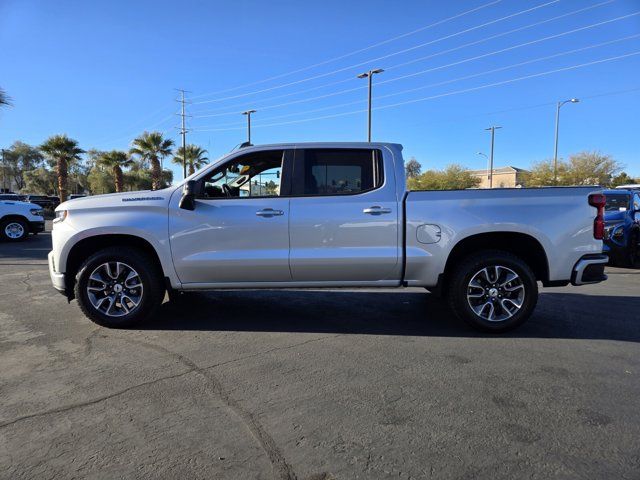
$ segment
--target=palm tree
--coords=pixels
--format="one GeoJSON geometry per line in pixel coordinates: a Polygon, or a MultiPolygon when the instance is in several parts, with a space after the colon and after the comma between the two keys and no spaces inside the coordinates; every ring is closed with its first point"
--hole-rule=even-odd
{"type": "Polygon", "coordinates": [[[80,160],[80,155],[85,152],[78,147],[78,142],[70,138],[64,135],[55,135],[49,138],[40,146],[40,150],[48,159],[51,164],[56,166],[56,171],[58,186],[58,191],[61,203],[67,200],[67,195],[68,171],[69,164],[80,160]]]}
{"type": "Polygon", "coordinates": [[[197,170],[203,167],[208,161],[207,152],[208,151],[196,145],[190,144],[186,146],[186,155],[183,154],[183,149],[181,148],[178,150],[172,160],[174,163],[188,166],[188,175],[192,175],[197,170]],[[186,163],[184,158],[186,156],[186,163]]]}
{"type": "Polygon", "coordinates": [[[131,166],[134,162],[126,152],[115,150],[103,153],[98,158],[97,163],[111,169],[114,177],[115,189],[117,193],[123,191],[123,173],[122,168],[131,166]]]}
{"type": "Polygon", "coordinates": [[[138,155],[143,162],[147,161],[151,164],[152,186],[153,190],[161,188],[162,180],[162,173],[160,161],[164,157],[169,156],[172,152],[173,141],[169,139],[164,139],[160,132],[144,132],[142,135],[133,140],[130,154],[138,155]]]}
{"type": "Polygon", "coordinates": [[[0,106],[12,106],[11,99],[1,87],[0,90],[0,106]]]}

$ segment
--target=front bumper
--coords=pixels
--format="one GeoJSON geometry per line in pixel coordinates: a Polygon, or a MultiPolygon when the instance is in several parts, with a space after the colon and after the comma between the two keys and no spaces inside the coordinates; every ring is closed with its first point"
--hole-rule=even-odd
{"type": "Polygon", "coordinates": [[[41,221],[29,221],[29,226],[31,234],[32,233],[40,233],[45,231],[45,221],[43,220],[41,221]]]}
{"type": "Polygon", "coordinates": [[[572,285],[581,285],[597,283],[601,282],[607,279],[607,275],[604,273],[604,269],[609,260],[608,256],[604,254],[596,254],[594,255],[586,255],[579,260],[574,267],[572,274],[571,281],[572,285]]]}
{"type": "Polygon", "coordinates": [[[48,255],[48,260],[49,272],[52,283],[55,289],[66,296],[65,274],[55,271],[54,257],[54,253],[52,250],[48,255]]]}

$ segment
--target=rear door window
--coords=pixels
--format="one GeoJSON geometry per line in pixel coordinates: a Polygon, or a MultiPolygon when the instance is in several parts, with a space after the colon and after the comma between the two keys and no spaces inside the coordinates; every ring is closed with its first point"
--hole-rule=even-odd
{"type": "Polygon", "coordinates": [[[297,151],[294,172],[295,179],[294,194],[308,196],[347,195],[360,193],[374,189],[382,185],[382,179],[381,156],[378,151],[367,149],[305,149],[297,151]]]}

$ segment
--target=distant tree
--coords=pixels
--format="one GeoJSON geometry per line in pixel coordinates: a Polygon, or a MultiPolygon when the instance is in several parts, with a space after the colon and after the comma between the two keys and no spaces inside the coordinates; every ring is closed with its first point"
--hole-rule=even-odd
{"type": "MultiPolygon", "coordinates": [[[[531,187],[554,186],[554,163],[552,159],[535,162],[527,171],[522,173],[523,182],[526,186],[531,187]]],[[[558,161],[557,168],[558,180],[557,185],[565,185],[565,180],[569,178],[567,172],[569,167],[567,163],[562,161],[558,161]]]]}
{"type": "Polygon", "coordinates": [[[0,87],[0,107],[5,106],[11,106],[12,104],[11,98],[7,95],[5,91],[0,87]]]}
{"type": "Polygon", "coordinates": [[[114,181],[115,191],[120,192],[124,190],[123,173],[123,168],[131,166],[134,162],[127,153],[123,151],[114,150],[102,154],[98,159],[98,164],[99,164],[111,170],[113,175],[114,181]]]}
{"type": "Polygon", "coordinates": [[[69,190],[75,193],[85,193],[89,191],[89,183],[88,178],[92,165],[85,162],[74,162],[69,167],[69,190]]]}
{"type": "Polygon", "coordinates": [[[611,187],[616,187],[621,185],[636,184],[640,183],[640,178],[636,179],[631,177],[625,172],[621,172],[621,173],[613,177],[611,183],[611,187]]]}
{"type": "Polygon", "coordinates": [[[115,191],[115,186],[113,174],[104,166],[96,162],[91,168],[87,176],[89,190],[93,194],[101,194],[110,193],[115,191]]]}
{"type": "Polygon", "coordinates": [[[25,173],[41,166],[44,159],[42,154],[37,148],[17,140],[9,149],[5,150],[5,159],[7,172],[12,178],[18,190],[24,189],[25,185],[24,173],[25,173]]]}
{"type": "MultiPolygon", "coordinates": [[[[135,169],[133,168],[124,173],[124,179],[125,190],[129,191],[144,190],[148,190],[152,189],[152,178],[150,170],[146,169],[135,169]]],[[[173,179],[173,171],[164,169],[161,174],[160,188],[165,188],[170,185],[173,179]]]]}
{"type": "Polygon", "coordinates": [[[480,179],[472,175],[464,166],[453,164],[448,166],[443,170],[428,170],[414,178],[409,178],[408,183],[409,190],[448,190],[474,188],[479,185],[480,179]]]}
{"type": "Polygon", "coordinates": [[[49,195],[53,195],[57,193],[56,187],[57,185],[57,181],[56,174],[52,171],[44,167],[40,167],[24,173],[25,187],[21,190],[26,193],[33,193],[49,195]]]}
{"type": "Polygon", "coordinates": [[[70,138],[63,134],[53,136],[46,140],[40,147],[41,151],[49,161],[50,165],[55,166],[58,185],[58,193],[61,202],[65,202],[67,198],[68,180],[68,168],[70,164],[79,161],[81,154],[85,152],[78,147],[78,142],[70,138]]]}
{"type": "Polygon", "coordinates": [[[152,187],[153,190],[160,189],[162,184],[162,178],[163,174],[160,162],[163,158],[168,156],[172,153],[173,141],[169,139],[165,139],[160,132],[144,132],[141,136],[137,137],[133,142],[130,153],[139,157],[142,162],[147,162],[151,165],[152,187]]]}
{"type": "Polygon", "coordinates": [[[265,193],[268,195],[276,195],[278,191],[278,184],[272,180],[270,180],[265,183],[265,193]]]}
{"type": "Polygon", "coordinates": [[[554,167],[553,160],[546,160],[535,163],[524,176],[524,181],[527,186],[549,186],[558,185],[562,186],[577,185],[601,185],[606,186],[611,184],[614,177],[621,169],[621,164],[608,155],[604,155],[597,152],[583,152],[570,156],[567,161],[559,160],[557,164],[557,182],[554,182],[554,167]]]}
{"type": "Polygon", "coordinates": [[[622,165],[609,155],[604,155],[599,152],[595,151],[593,152],[582,152],[570,156],[568,160],[568,184],[575,185],[610,185],[614,176],[621,171],[622,165]]]}
{"type": "Polygon", "coordinates": [[[186,163],[187,167],[188,175],[191,175],[208,163],[207,151],[196,145],[190,144],[186,146],[186,162],[185,161],[182,148],[177,148],[174,156],[172,162],[183,166],[186,163]]]}
{"type": "Polygon", "coordinates": [[[421,169],[422,167],[420,163],[413,157],[408,161],[406,162],[405,167],[406,178],[409,179],[409,178],[413,179],[418,177],[421,173],[421,169]]]}

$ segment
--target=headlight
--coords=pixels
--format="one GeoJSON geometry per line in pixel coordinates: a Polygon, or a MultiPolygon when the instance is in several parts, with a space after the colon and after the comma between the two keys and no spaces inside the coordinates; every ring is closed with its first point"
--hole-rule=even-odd
{"type": "Polygon", "coordinates": [[[42,216],[43,212],[43,210],[41,209],[31,209],[30,211],[31,215],[36,216],[42,216]]]}
{"type": "Polygon", "coordinates": [[[65,220],[67,216],[67,210],[59,210],[55,212],[55,217],[53,221],[53,223],[57,223],[61,222],[65,220]]]}
{"type": "Polygon", "coordinates": [[[613,237],[618,239],[624,237],[624,229],[622,227],[615,229],[613,232],[613,237]]]}

